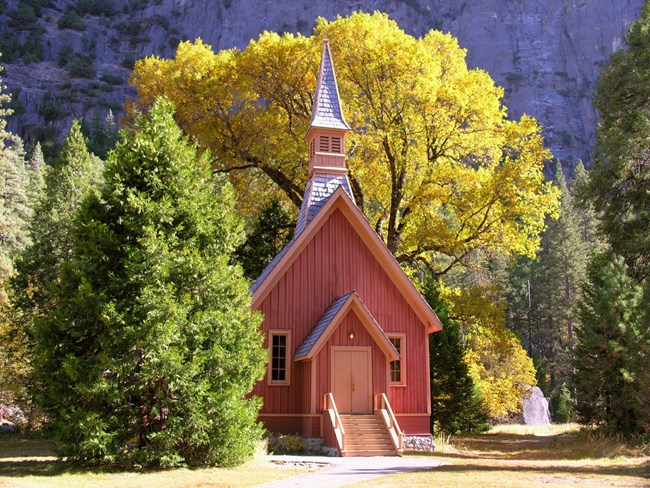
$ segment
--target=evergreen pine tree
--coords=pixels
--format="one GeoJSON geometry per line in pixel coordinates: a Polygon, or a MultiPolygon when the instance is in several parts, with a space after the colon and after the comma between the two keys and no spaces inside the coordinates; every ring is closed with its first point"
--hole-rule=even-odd
{"type": "MultiPolygon", "coordinates": [[[[71,258],[72,248],[71,225],[76,211],[83,200],[90,192],[97,192],[102,178],[103,162],[89,152],[79,122],[74,120],[54,166],[45,177],[45,189],[42,200],[37,204],[35,215],[30,226],[33,243],[23,252],[17,266],[20,273],[14,284],[17,294],[17,304],[30,322],[50,311],[53,306],[49,288],[57,281],[61,264],[71,258]]],[[[44,166],[38,144],[32,157],[32,167],[44,166]]]]}
{"type": "Polygon", "coordinates": [[[578,216],[582,240],[587,246],[591,254],[601,253],[606,251],[607,243],[599,231],[599,217],[588,194],[589,190],[589,173],[585,168],[582,161],[578,161],[574,169],[571,192],[574,198],[574,203],[578,216]]]}
{"type": "Polygon", "coordinates": [[[585,186],[589,176],[580,161],[575,168],[575,175],[570,188],[565,179],[561,166],[557,165],[556,183],[561,195],[560,216],[555,220],[549,219],[541,240],[541,246],[536,259],[520,258],[510,270],[510,284],[508,317],[510,326],[519,334],[530,355],[534,358],[538,376],[538,385],[551,400],[551,413],[554,420],[570,416],[571,412],[562,405],[569,392],[564,385],[569,381],[572,369],[571,362],[573,354],[574,330],[578,320],[576,307],[582,296],[580,285],[585,280],[587,265],[590,255],[603,250],[605,246],[596,232],[597,219],[595,212],[588,202],[577,197],[585,186]],[[563,411],[554,411],[555,406],[563,411]]]}
{"type": "Polygon", "coordinates": [[[16,275],[12,281],[13,300],[12,325],[8,333],[12,340],[11,354],[15,363],[23,365],[19,374],[14,375],[15,382],[20,385],[16,398],[28,415],[28,420],[32,421],[37,413],[33,406],[33,399],[27,390],[39,389],[38,379],[29,377],[31,349],[29,331],[35,321],[43,318],[54,309],[54,301],[51,294],[51,286],[57,282],[61,264],[70,258],[72,247],[71,225],[76,211],[83,198],[91,191],[96,191],[103,167],[102,161],[89,153],[78,122],[74,121],[54,167],[44,176],[46,167],[39,143],[35,147],[28,164],[29,190],[32,199],[36,202],[34,215],[29,226],[32,242],[17,258],[15,263],[16,275]]]}
{"type": "Polygon", "coordinates": [[[30,200],[36,213],[36,208],[39,204],[45,189],[45,176],[48,169],[41,147],[40,142],[37,142],[29,159],[27,170],[29,178],[29,188],[30,200]]]}
{"type": "Polygon", "coordinates": [[[2,106],[10,101],[10,96],[4,93],[5,87],[0,78],[0,306],[8,303],[7,288],[8,281],[13,272],[13,261],[20,251],[29,244],[29,234],[27,228],[32,212],[29,196],[29,178],[22,141],[18,136],[6,130],[7,122],[6,118],[12,114],[11,110],[2,106]]]}
{"type": "Polygon", "coordinates": [[[549,220],[541,241],[541,248],[533,265],[534,271],[530,290],[533,312],[531,319],[535,326],[535,335],[534,352],[539,355],[543,368],[548,376],[551,389],[559,388],[567,380],[571,370],[570,363],[570,348],[573,341],[574,329],[577,322],[576,305],[581,297],[580,284],[584,280],[589,252],[589,245],[582,240],[580,216],[568,187],[560,165],[557,165],[556,183],[561,192],[561,204],[560,215],[557,220],[549,220]]]}
{"type": "Polygon", "coordinates": [[[108,152],[114,147],[117,141],[118,131],[114,116],[110,109],[103,121],[99,110],[94,113],[89,126],[81,126],[89,141],[88,146],[90,151],[94,154],[103,159],[107,157],[108,152]]]}
{"type": "Polygon", "coordinates": [[[252,280],[257,279],[271,261],[292,239],[295,225],[287,211],[278,200],[273,200],[263,208],[246,239],[237,249],[235,254],[238,261],[242,266],[246,277],[252,280]]]}
{"type": "Polygon", "coordinates": [[[7,118],[12,112],[2,106],[11,100],[4,92],[5,88],[0,78],[0,339],[0,406],[15,403],[22,392],[21,379],[26,371],[27,363],[22,336],[16,333],[16,318],[11,307],[12,298],[9,283],[15,272],[15,261],[17,257],[30,242],[28,225],[32,215],[34,202],[38,197],[37,178],[39,172],[34,170],[26,163],[22,142],[19,137],[7,131],[7,118]]]}
{"type": "Polygon", "coordinates": [[[431,417],[432,431],[435,435],[440,432],[449,434],[480,432],[488,430],[490,426],[487,412],[479,393],[470,376],[467,365],[463,360],[464,349],[460,336],[460,328],[448,315],[446,305],[439,295],[437,287],[433,279],[429,278],[423,285],[423,295],[444,323],[442,331],[429,335],[432,411],[431,417]]]}
{"type": "Polygon", "coordinates": [[[648,137],[650,124],[650,1],[646,1],[637,20],[632,25],[627,35],[627,47],[612,54],[609,66],[603,70],[596,88],[595,105],[602,117],[596,132],[598,145],[590,177],[589,194],[596,210],[602,213],[602,228],[614,252],[624,256],[632,274],[639,281],[650,273],[650,141],[648,137]]]}
{"type": "Polygon", "coordinates": [[[641,290],[627,274],[627,267],[623,258],[614,254],[602,254],[595,257],[589,265],[588,279],[583,288],[583,300],[579,305],[580,326],[576,330],[577,343],[575,348],[573,384],[576,392],[578,412],[584,422],[604,424],[613,432],[629,434],[639,432],[643,425],[642,419],[648,417],[648,396],[639,383],[647,368],[648,346],[648,329],[641,324],[641,290]]]}
{"type": "Polygon", "coordinates": [[[35,372],[44,381],[40,403],[52,416],[60,453],[71,460],[87,464],[115,462],[130,465],[169,467],[184,464],[191,466],[235,464],[251,454],[261,429],[256,423],[259,401],[245,398],[263,373],[265,359],[259,327],[260,317],[251,311],[247,284],[238,268],[228,262],[241,237],[241,227],[235,215],[232,189],[222,180],[216,190],[207,156],[198,158],[173,120],[173,106],[159,99],[146,118],[140,116],[133,133],[124,133],[109,159],[101,197],[90,196],[74,218],[72,260],[63,264],[56,299],[58,308],[36,328],[37,348],[35,372]]]}

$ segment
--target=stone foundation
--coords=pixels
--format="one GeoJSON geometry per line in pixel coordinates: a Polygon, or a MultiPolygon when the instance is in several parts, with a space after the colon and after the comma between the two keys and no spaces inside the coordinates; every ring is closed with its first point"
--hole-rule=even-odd
{"type": "Polygon", "coordinates": [[[435,447],[434,445],[433,436],[430,434],[425,434],[421,435],[403,435],[402,438],[403,451],[424,452],[434,452],[435,447]]]}
{"type": "Polygon", "coordinates": [[[335,448],[322,445],[324,441],[323,438],[310,438],[302,437],[305,447],[305,449],[309,452],[331,457],[335,457],[339,456],[338,450],[335,448]]]}
{"type": "Polygon", "coordinates": [[[303,437],[302,439],[306,450],[312,452],[321,452],[323,449],[323,438],[313,438],[303,437]]]}

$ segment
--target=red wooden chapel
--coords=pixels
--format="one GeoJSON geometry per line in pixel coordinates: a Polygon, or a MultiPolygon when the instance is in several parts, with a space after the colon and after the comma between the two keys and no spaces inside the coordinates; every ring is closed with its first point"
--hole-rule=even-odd
{"type": "Polygon", "coordinates": [[[310,127],[305,139],[309,145],[309,178],[293,240],[278,254],[252,286],[253,307],[265,314],[262,326],[270,356],[266,376],[254,389],[254,394],[263,398],[264,403],[259,417],[269,431],[323,439],[325,445],[337,449],[341,455],[384,455],[401,453],[403,436],[430,435],[429,334],[441,330],[442,323],[402,270],[393,256],[357,207],[348,180],[345,159],[345,138],[350,129],[343,116],[329,45],[325,39],[310,127]]]}

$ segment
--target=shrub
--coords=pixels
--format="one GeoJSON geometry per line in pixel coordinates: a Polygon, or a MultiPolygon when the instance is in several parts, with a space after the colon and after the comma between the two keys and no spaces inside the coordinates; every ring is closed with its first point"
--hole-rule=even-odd
{"type": "Polygon", "coordinates": [[[154,15],[151,20],[152,23],[158,25],[162,28],[166,30],[170,29],[169,28],[169,21],[165,16],[158,14],[154,14],[154,15]]]}
{"type": "Polygon", "coordinates": [[[35,10],[32,6],[24,2],[21,2],[16,9],[8,11],[8,15],[10,19],[10,26],[19,29],[27,28],[38,20],[35,10]]]}
{"type": "Polygon", "coordinates": [[[277,436],[271,435],[269,441],[269,451],[275,454],[302,454],[306,448],[301,437],[297,434],[290,435],[278,434],[277,436]]]}
{"type": "Polygon", "coordinates": [[[73,50],[71,46],[63,46],[57,55],[57,60],[58,66],[62,68],[67,65],[70,61],[73,54],[73,50]]]}
{"type": "Polygon", "coordinates": [[[121,85],[125,82],[124,81],[122,77],[116,74],[110,73],[103,73],[100,79],[106,83],[110,84],[111,85],[121,85]]]}
{"type": "Polygon", "coordinates": [[[135,36],[139,35],[141,30],[140,23],[136,21],[122,21],[115,26],[116,30],[123,35],[131,36],[135,36]]]}
{"type": "Polygon", "coordinates": [[[71,29],[77,31],[84,31],[86,27],[83,21],[77,14],[74,10],[69,10],[59,19],[58,24],[58,29],[71,29]]]}
{"type": "Polygon", "coordinates": [[[121,64],[121,66],[127,69],[133,69],[133,68],[135,64],[135,58],[131,55],[126,55],[121,64]]]}
{"type": "Polygon", "coordinates": [[[61,105],[60,101],[55,98],[50,94],[48,92],[45,97],[44,105],[40,111],[41,116],[43,117],[46,123],[61,119],[66,115],[61,105]]]}
{"type": "Polygon", "coordinates": [[[107,0],[77,0],[77,8],[80,14],[83,15],[87,14],[93,16],[101,16],[110,17],[115,14],[113,3],[107,0]]]}
{"type": "Polygon", "coordinates": [[[75,55],[70,61],[67,67],[68,74],[72,77],[82,78],[86,78],[91,79],[95,77],[96,72],[91,58],[85,56],[79,55],[75,55]]]}
{"type": "Polygon", "coordinates": [[[553,422],[558,423],[565,423],[574,422],[576,415],[574,402],[567,387],[563,384],[561,388],[555,390],[552,395],[550,401],[550,411],[553,422]]]}

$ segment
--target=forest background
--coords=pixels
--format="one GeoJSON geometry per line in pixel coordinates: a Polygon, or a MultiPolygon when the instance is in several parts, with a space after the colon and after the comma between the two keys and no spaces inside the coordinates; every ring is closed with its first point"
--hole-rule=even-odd
{"type": "MultiPolygon", "coordinates": [[[[484,429],[486,418],[501,419],[520,411],[522,398],[535,383],[550,397],[555,420],[597,422],[617,432],[636,433],[648,430],[648,373],[642,368],[648,353],[648,290],[645,286],[649,259],[646,86],[649,9],[645,8],[627,37],[629,47],[613,56],[594,98],[602,117],[591,175],[578,163],[570,180],[544,147],[538,122],[526,116],[510,121],[501,102],[503,92],[484,71],[467,69],[464,52],[453,37],[432,31],[419,40],[409,36],[383,14],[357,14],[331,22],[320,19],[311,37],[265,33],[243,50],[214,51],[200,41],[179,43],[174,59],[147,58],[137,63],[131,78],[139,96],[128,105],[127,129],[112,156],[113,166],[129,158],[128,135],[143,129],[142,117],[162,94],[175,104],[175,123],[198,144],[196,151],[231,182],[218,184],[236,195],[230,219],[243,218],[247,237],[236,247],[242,233],[228,230],[230,253],[250,280],[289,241],[304,185],[306,153],[302,139],[308,125],[320,43],[326,29],[331,40],[346,115],[355,130],[348,151],[352,184],[359,207],[448,325],[443,333],[431,336],[434,399],[443,415],[432,419],[436,427],[451,432],[484,429]],[[554,184],[544,180],[544,170],[554,175],[554,184]]],[[[81,208],[109,186],[102,182],[103,162],[87,150],[80,124],[73,126],[52,170],[48,169],[38,145],[26,157],[21,140],[6,130],[6,110],[2,115],[3,156],[2,269],[3,342],[2,404],[21,406],[27,422],[36,422],[44,412],[60,418],[59,408],[33,396],[33,388],[52,367],[46,342],[50,331],[67,326],[66,317],[76,306],[64,292],[74,272],[82,282],[88,270],[78,262],[88,238],[79,228],[81,208]]],[[[95,130],[107,151],[119,137],[111,120],[95,130]]],[[[81,366],[59,359],[62,376],[48,387],[53,392],[81,366]]],[[[257,376],[253,364],[248,381],[257,376]]]]}

